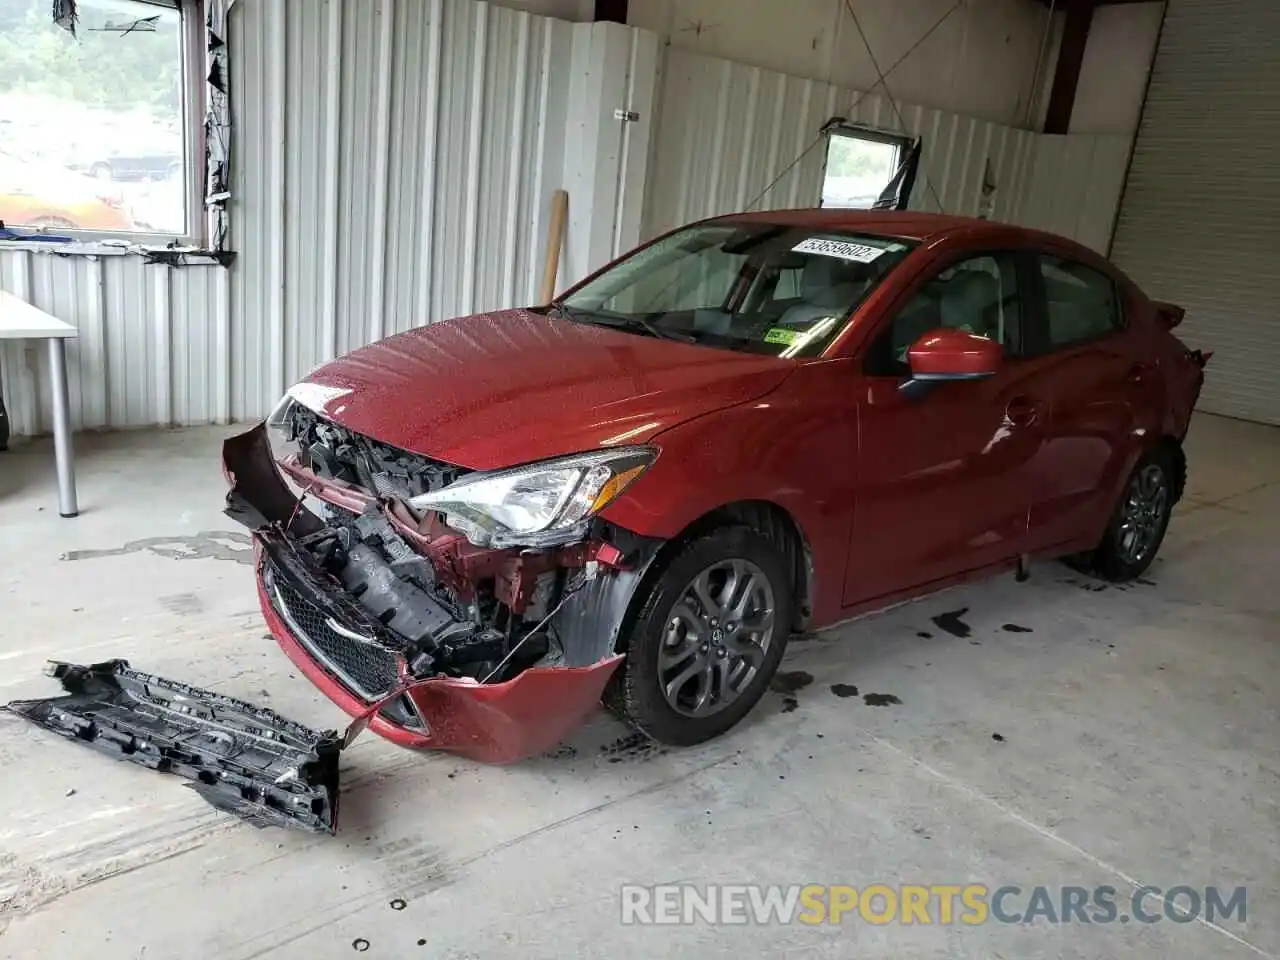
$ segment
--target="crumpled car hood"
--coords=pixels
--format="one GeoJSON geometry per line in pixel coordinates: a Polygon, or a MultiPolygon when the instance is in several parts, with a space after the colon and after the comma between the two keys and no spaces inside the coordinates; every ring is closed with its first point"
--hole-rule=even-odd
{"type": "Polygon", "coordinates": [[[523,309],[448,320],[393,336],[320,367],[291,390],[296,398],[326,417],[357,432],[414,453],[476,470],[493,469],[609,445],[640,443],[677,424],[720,409],[757,399],[776,388],[794,368],[790,361],[687,344],[551,318],[523,309]]]}

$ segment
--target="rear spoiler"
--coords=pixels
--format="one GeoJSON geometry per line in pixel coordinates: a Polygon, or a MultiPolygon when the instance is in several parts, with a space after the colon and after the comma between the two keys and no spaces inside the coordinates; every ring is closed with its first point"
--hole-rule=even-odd
{"type": "Polygon", "coordinates": [[[1168,329],[1173,329],[1181,323],[1185,316],[1185,308],[1169,302],[1154,301],[1159,321],[1168,329]]]}

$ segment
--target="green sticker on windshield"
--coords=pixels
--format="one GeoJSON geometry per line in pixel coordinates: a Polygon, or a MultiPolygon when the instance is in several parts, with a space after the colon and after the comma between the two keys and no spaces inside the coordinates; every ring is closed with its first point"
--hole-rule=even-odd
{"type": "Polygon", "coordinates": [[[792,345],[796,340],[798,335],[795,331],[785,328],[771,328],[767,330],[763,342],[786,345],[792,345]]]}

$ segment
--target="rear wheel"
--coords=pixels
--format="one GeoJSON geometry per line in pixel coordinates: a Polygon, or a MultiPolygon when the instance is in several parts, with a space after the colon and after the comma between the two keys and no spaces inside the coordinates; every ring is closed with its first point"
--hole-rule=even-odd
{"type": "Polygon", "coordinates": [[[633,627],[625,661],[606,694],[606,703],[616,714],[653,739],[673,745],[693,745],[720,735],[740,721],[758,703],[782,658],[792,618],[794,588],[785,561],[771,541],[745,526],[724,527],[685,545],[654,582],[633,627]]]}
{"type": "Polygon", "coordinates": [[[1160,447],[1144,455],[1136,465],[1124,489],[1099,546],[1089,553],[1069,558],[1068,562],[1076,569],[1094,573],[1112,582],[1125,582],[1141,576],[1153,562],[1165,535],[1175,500],[1175,476],[1173,459],[1168,450],[1160,447]]]}

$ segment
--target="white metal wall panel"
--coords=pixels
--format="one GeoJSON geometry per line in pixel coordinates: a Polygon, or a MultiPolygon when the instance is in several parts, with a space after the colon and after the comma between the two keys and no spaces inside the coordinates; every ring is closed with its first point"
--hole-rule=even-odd
{"type": "MultiPolygon", "coordinates": [[[[230,411],[226,388],[229,378],[227,273],[221,269],[202,267],[176,268],[146,263],[136,255],[66,256],[20,250],[0,251],[0,286],[77,327],[80,336],[67,344],[72,423],[76,430],[161,424],[227,422],[230,411]]],[[[15,436],[32,435],[51,430],[49,389],[43,343],[6,341],[0,344],[0,381],[15,436]]]]}
{"type": "Polygon", "coordinates": [[[568,236],[561,282],[576,280],[633,246],[639,238],[657,79],[658,37],[613,23],[599,23],[588,29],[575,27],[571,58],[566,64],[571,78],[566,133],[569,145],[564,158],[564,185],[570,195],[568,236]],[[619,121],[614,111],[633,111],[635,121],[619,121]]]}
{"type": "MultiPolygon", "coordinates": [[[[571,279],[607,260],[617,242],[629,247],[639,236],[638,215],[628,214],[646,170],[623,145],[637,134],[613,119],[613,110],[652,101],[657,37],[615,24],[574,24],[470,0],[329,0],[314,4],[248,0],[233,7],[233,116],[239,124],[232,212],[237,263],[232,275],[233,416],[240,420],[262,414],[286,386],[320,362],[395,332],[454,316],[534,301],[541,269],[551,192],[564,185],[570,192],[571,219],[562,279],[571,279]]],[[[637,151],[647,159],[647,133],[637,151]]]]}
{"type": "MultiPolygon", "coordinates": [[[[922,176],[918,177],[911,201],[911,208],[977,216],[987,159],[997,186],[992,218],[1017,222],[1018,207],[1038,136],[1030,132],[898,101],[901,123],[888,98],[669,48],[665,64],[651,184],[646,205],[644,235],[651,236],[691,220],[744,209],[812,144],[822,123],[836,114],[874,128],[923,136],[922,176]]],[[[774,185],[753,209],[772,209],[812,206],[819,202],[824,162],[823,147],[820,143],[774,185]]]]}
{"type": "Polygon", "coordinates": [[[1280,285],[1276,278],[1280,257],[1280,178],[1276,173],[1276,154],[1280,147],[1280,60],[1275,49],[1280,30],[1280,5],[1271,0],[1220,0],[1212,4],[1183,0],[1170,0],[1118,220],[1113,252],[1116,261],[1155,298],[1177,302],[1188,310],[1178,335],[1192,345],[1214,350],[1199,406],[1213,412],[1280,425],[1280,285]]]}
{"type": "Polygon", "coordinates": [[[1019,224],[1072,238],[1105,255],[1110,240],[1132,142],[1128,135],[1038,135],[1029,171],[1022,185],[1023,194],[1012,219],[1019,224]]]}

